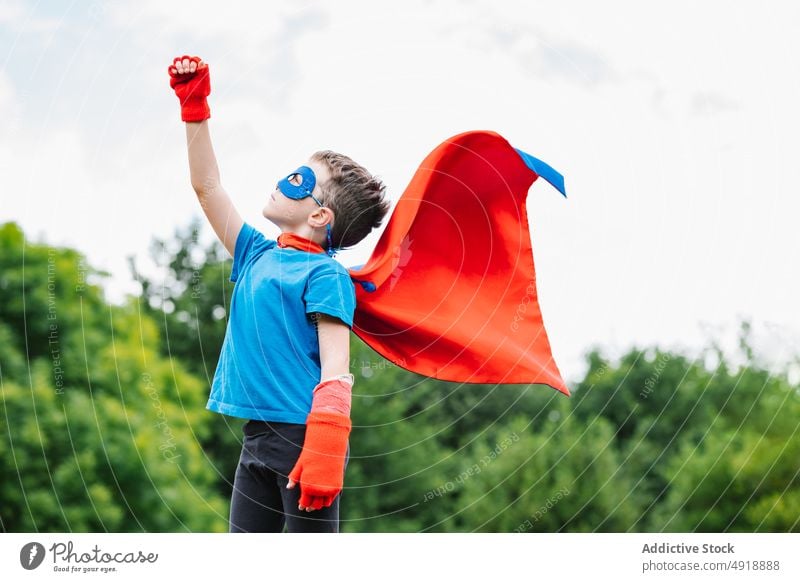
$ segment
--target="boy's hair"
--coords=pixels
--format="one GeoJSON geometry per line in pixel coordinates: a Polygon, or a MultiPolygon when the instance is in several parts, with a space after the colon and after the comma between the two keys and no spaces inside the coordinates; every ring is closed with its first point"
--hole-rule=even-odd
{"type": "Polygon", "coordinates": [[[372,175],[363,167],[347,156],[328,150],[316,151],[311,157],[312,160],[325,164],[329,169],[331,177],[322,187],[322,203],[333,211],[335,216],[331,232],[331,238],[333,246],[340,249],[345,249],[358,243],[368,235],[372,229],[380,226],[390,207],[390,202],[384,198],[386,187],[380,179],[372,175]]]}

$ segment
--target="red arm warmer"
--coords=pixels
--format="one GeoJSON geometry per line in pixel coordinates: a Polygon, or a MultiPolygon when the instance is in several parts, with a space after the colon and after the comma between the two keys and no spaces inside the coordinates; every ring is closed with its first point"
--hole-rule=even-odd
{"type": "Polygon", "coordinates": [[[301,508],[321,509],[330,505],[343,488],[344,464],[350,431],[352,426],[350,418],[351,392],[353,376],[349,374],[324,380],[315,387],[311,410],[307,418],[307,427],[303,449],[297,462],[289,475],[289,479],[298,483],[302,489],[299,504],[301,508]]]}

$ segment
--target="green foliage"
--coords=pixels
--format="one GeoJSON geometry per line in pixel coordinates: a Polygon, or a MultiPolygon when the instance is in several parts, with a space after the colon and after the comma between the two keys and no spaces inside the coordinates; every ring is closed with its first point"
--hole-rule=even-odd
{"type": "MultiPolygon", "coordinates": [[[[176,359],[182,362],[188,371],[203,379],[206,387],[210,387],[216,368],[227,324],[226,315],[234,284],[230,281],[230,261],[225,259],[227,252],[216,242],[205,248],[199,243],[201,222],[195,216],[185,229],[177,229],[171,240],[154,239],[150,248],[151,259],[159,268],[159,275],[151,280],[140,273],[134,256],[128,258],[131,274],[142,286],[141,297],[134,299],[140,312],[156,324],[159,341],[154,343],[162,357],[176,359]]],[[[232,478],[238,459],[238,452],[241,446],[243,420],[215,414],[206,421],[209,430],[200,441],[218,478],[217,488],[220,495],[229,496],[232,478]]]]}
{"type": "Polygon", "coordinates": [[[23,236],[14,224],[5,224],[0,231],[3,264],[0,299],[3,310],[0,332],[5,344],[0,356],[2,399],[0,458],[4,478],[0,486],[3,530],[7,531],[226,531],[227,500],[213,490],[218,480],[198,441],[209,436],[208,415],[203,409],[206,389],[179,361],[158,355],[159,335],[153,320],[140,316],[133,304],[120,307],[105,305],[99,288],[83,283],[87,271],[78,253],[25,243],[24,278],[22,272],[23,236]]]}
{"type": "MultiPolygon", "coordinates": [[[[714,344],[695,357],[654,348],[633,348],[613,363],[596,348],[585,355],[589,369],[570,399],[544,386],[458,384],[423,377],[392,365],[351,334],[351,370],[355,375],[351,452],[341,504],[341,528],[347,532],[512,532],[721,531],[800,532],[800,391],[783,372],[768,371],[748,344],[749,323],[743,323],[740,346],[747,364],[734,369],[714,344]]],[[[120,305],[107,304],[101,282],[107,274],[90,267],[79,252],[29,242],[15,223],[0,224],[0,433],[0,531],[226,531],[232,480],[240,452],[242,420],[212,413],[204,409],[225,331],[231,263],[218,243],[203,249],[197,242],[200,225],[194,222],[170,241],[154,241],[151,253],[161,272],[147,279],[129,262],[143,292],[120,305]]]]}

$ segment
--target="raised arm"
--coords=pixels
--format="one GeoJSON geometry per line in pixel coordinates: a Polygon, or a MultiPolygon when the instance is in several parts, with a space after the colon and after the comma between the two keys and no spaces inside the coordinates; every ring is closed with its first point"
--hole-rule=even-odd
{"type": "Polygon", "coordinates": [[[219,171],[212,145],[208,125],[210,111],[206,98],[210,93],[210,72],[207,64],[197,57],[185,56],[174,59],[173,64],[168,68],[170,83],[181,103],[181,119],[186,122],[186,130],[191,184],[198,197],[201,207],[219,239],[231,255],[234,256],[236,240],[243,224],[242,219],[220,181],[219,171]]]}
{"type": "Polygon", "coordinates": [[[243,220],[220,182],[219,170],[211,142],[208,121],[198,122],[186,122],[186,131],[191,183],[206,216],[219,239],[231,255],[234,255],[236,241],[243,224],[243,220]]]}

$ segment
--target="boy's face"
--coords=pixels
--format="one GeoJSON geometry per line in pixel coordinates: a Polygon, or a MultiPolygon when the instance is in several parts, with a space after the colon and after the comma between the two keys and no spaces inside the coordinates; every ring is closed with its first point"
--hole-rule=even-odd
{"type": "MultiPolygon", "coordinates": [[[[308,224],[311,218],[317,219],[325,216],[319,212],[320,207],[310,195],[301,199],[292,199],[283,194],[277,186],[277,179],[276,184],[268,197],[262,212],[263,216],[283,230],[295,230],[300,226],[308,224]]],[[[330,177],[330,172],[325,165],[313,160],[308,160],[304,164],[312,169],[316,177],[316,183],[312,195],[320,200],[321,192],[321,185],[325,184],[330,177]]],[[[301,176],[297,175],[291,179],[292,183],[298,185],[301,181],[301,176]]],[[[318,225],[315,220],[314,226],[318,225]]]]}

